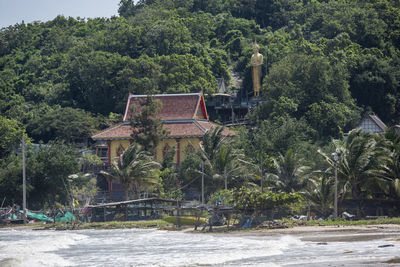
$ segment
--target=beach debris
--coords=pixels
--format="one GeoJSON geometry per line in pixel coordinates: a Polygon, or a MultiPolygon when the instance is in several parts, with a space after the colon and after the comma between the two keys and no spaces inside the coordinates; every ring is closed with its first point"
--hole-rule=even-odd
{"type": "Polygon", "coordinates": [[[17,258],[4,258],[6,259],[0,260],[0,266],[7,267],[22,266],[21,264],[21,260],[17,258]]]}
{"type": "Polygon", "coordinates": [[[306,220],[309,218],[305,215],[295,215],[290,219],[295,220],[306,220]]]}
{"type": "Polygon", "coordinates": [[[389,260],[384,263],[393,264],[400,263],[400,258],[399,257],[395,257],[395,258],[389,260]]]}
{"type": "Polygon", "coordinates": [[[348,220],[352,220],[355,219],[355,215],[349,213],[345,211],[345,212],[342,213],[342,217],[343,217],[348,220]]]}
{"type": "Polygon", "coordinates": [[[328,243],[326,242],[318,242],[317,245],[328,245],[328,243]]]}
{"type": "Polygon", "coordinates": [[[384,244],[386,245],[381,245],[377,247],[379,248],[392,247],[394,247],[394,245],[392,244],[384,244]]]}
{"type": "Polygon", "coordinates": [[[353,253],[353,251],[345,251],[344,254],[349,254],[353,253]]]}
{"type": "Polygon", "coordinates": [[[258,225],[259,228],[277,229],[283,229],[288,228],[287,224],[283,222],[280,222],[276,220],[272,220],[274,221],[265,221],[258,225]]]}

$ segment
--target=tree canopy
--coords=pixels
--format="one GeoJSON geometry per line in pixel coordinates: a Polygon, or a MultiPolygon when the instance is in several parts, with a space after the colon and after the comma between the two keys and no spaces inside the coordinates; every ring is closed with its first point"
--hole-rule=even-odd
{"type": "MultiPolygon", "coordinates": [[[[164,189],[171,193],[179,179],[188,182],[199,177],[200,162],[209,161],[204,167],[205,178],[212,186],[206,189],[206,194],[222,186],[214,177],[223,176],[227,187],[244,185],[245,181],[236,171],[239,167],[236,155],[242,155],[253,165],[262,164],[265,172],[274,173],[280,180],[281,189],[287,191],[300,190],[302,175],[284,176],[283,166],[301,155],[300,165],[292,170],[308,165],[314,167],[330,169],[315,151],[319,148],[331,151],[335,148],[332,139],[340,139],[358,124],[363,113],[375,113],[389,126],[398,124],[400,119],[400,4],[394,0],[360,1],[324,0],[120,0],[118,17],[85,19],[59,16],[47,22],[20,23],[0,29],[0,157],[2,184],[16,191],[5,192],[9,196],[18,193],[17,174],[20,168],[17,157],[11,151],[19,146],[22,134],[26,134],[35,143],[42,141],[54,145],[41,147],[39,154],[29,156],[35,169],[32,177],[44,177],[42,185],[39,178],[30,190],[31,194],[40,188],[47,192],[58,189],[66,171],[77,171],[69,152],[64,158],[58,154],[66,143],[81,143],[95,131],[107,127],[120,120],[128,94],[143,94],[203,92],[208,95],[218,91],[218,78],[224,78],[229,92],[236,92],[243,100],[252,96],[251,66],[252,44],[256,40],[264,57],[262,95],[263,103],[248,112],[252,127],[238,129],[238,141],[230,144],[216,145],[221,140],[206,134],[202,156],[192,152],[182,163],[178,174],[165,167],[160,175],[169,183],[164,189]],[[297,182],[285,188],[284,177],[295,178],[297,182]],[[64,161],[67,166],[54,162],[52,158],[64,161]],[[56,170],[46,169],[47,163],[56,170]],[[56,177],[53,185],[49,177],[56,177]]],[[[400,191],[397,169],[398,148],[364,136],[355,136],[341,147],[352,152],[363,146],[362,153],[372,153],[385,169],[373,170],[375,162],[346,171],[343,165],[339,174],[340,180],[353,190],[353,199],[372,194],[371,188],[379,188],[379,193],[392,198],[400,191]],[[375,187],[363,182],[372,175],[375,187]],[[377,182],[377,176],[388,178],[383,182],[377,182]]],[[[329,177],[322,176],[315,179],[318,183],[307,190],[314,202],[324,202],[321,213],[327,213],[331,208],[326,202],[331,195],[329,177]]],[[[135,138],[147,149],[158,142],[160,123],[155,120],[151,131],[139,132],[135,138]]],[[[359,152],[342,158],[350,163],[370,156],[359,152]]],[[[146,117],[154,116],[157,106],[150,103],[146,117]]],[[[131,123],[135,127],[146,119],[137,117],[131,123]]],[[[58,194],[53,200],[65,200],[67,194],[58,194]]],[[[43,203],[51,201],[37,197],[37,202],[43,203]]]]}

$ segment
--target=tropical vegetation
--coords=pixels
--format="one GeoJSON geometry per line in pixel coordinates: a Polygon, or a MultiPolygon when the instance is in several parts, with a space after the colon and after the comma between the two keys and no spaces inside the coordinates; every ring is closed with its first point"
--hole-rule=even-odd
{"type": "MultiPolygon", "coordinates": [[[[224,78],[229,93],[235,93],[242,101],[251,98],[252,86],[249,63],[252,52],[252,43],[256,40],[264,57],[262,103],[248,112],[249,127],[237,127],[235,138],[223,138],[222,129],[216,128],[206,133],[199,151],[190,152],[178,169],[168,160],[159,165],[141,148],[134,146],[125,151],[105,175],[126,185],[127,196],[137,197],[143,189],[167,197],[182,198],[189,189],[198,193],[204,177],[206,199],[212,199],[222,190],[246,190],[258,200],[251,205],[262,208],[270,205],[270,199],[277,201],[293,194],[293,203],[302,203],[318,216],[329,216],[333,209],[333,199],[337,197],[340,204],[349,199],[356,202],[359,215],[363,214],[363,201],[367,199],[400,200],[400,139],[392,130],[378,136],[353,130],[365,114],[376,113],[389,127],[398,124],[400,119],[400,4],[394,0],[347,1],[339,0],[187,0],[183,1],[161,0],[120,0],[119,17],[84,19],[59,16],[48,22],[21,23],[2,28],[0,35],[0,198],[5,198],[5,204],[21,203],[21,155],[19,148],[22,135],[32,144],[40,144],[29,149],[27,157],[28,199],[37,206],[69,203],[74,190],[79,195],[78,187],[84,183],[88,190],[85,194],[92,195],[90,179],[81,180],[88,169],[79,160],[83,147],[90,144],[90,134],[120,121],[128,93],[141,94],[203,92],[207,95],[216,92],[219,78],[224,78]],[[337,166],[338,196],[334,195],[334,170],[337,166]],[[337,163],[332,160],[331,153],[341,154],[337,163]],[[72,174],[78,174],[78,179],[67,178],[72,174]]],[[[140,130],[138,123],[148,122],[133,138],[148,151],[165,134],[160,129],[160,122],[148,120],[160,108],[149,99],[147,112],[132,119],[131,124],[140,130]]]]}
{"type": "Polygon", "coordinates": [[[145,188],[153,187],[158,184],[158,180],[155,174],[155,170],[160,167],[159,163],[154,161],[149,153],[137,145],[128,147],[120,157],[112,162],[111,168],[111,172],[102,171],[102,174],[116,180],[124,185],[125,193],[125,199],[128,200],[130,199],[129,193],[131,192],[135,195],[131,196],[138,199],[139,193],[143,192],[145,188]]]}

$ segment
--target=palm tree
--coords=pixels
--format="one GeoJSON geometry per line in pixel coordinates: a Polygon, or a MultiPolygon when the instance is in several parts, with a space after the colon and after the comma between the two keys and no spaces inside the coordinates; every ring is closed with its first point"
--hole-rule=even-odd
{"type": "Polygon", "coordinates": [[[124,185],[125,189],[125,199],[129,201],[129,192],[133,192],[137,198],[139,192],[144,188],[148,188],[157,184],[158,180],[153,172],[161,167],[160,164],[152,160],[152,156],[147,152],[141,149],[139,146],[135,145],[127,148],[118,160],[117,159],[112,162],[111,169],[110,173],[102,171],[102,173],[107,176],[117,180],[124,185]]]}
{"type": "Polygon", "coordinates": [[[297,192],[303,189],[306,183],[305,178],[310,168],[302,164],[302,159],[295,153],[290,149],[283,155],[279,153],[278,157],[274,161],[274,165],[276,172],[269,175],[275,182],[276,189],[282,191],[289,193],[292,192],[297,192]]]}
{"type": "Polygon", "coordinates": [[[239,179],[243,173],[243,164],[238,160],[243,155],[239,151],[234,149],[231,145],[227,144],[221,146],[212,163],[214,172],[213,178],[217,179],[219,178],[223,178],[224,182],[225,189],[228,189],[228,179],[231,180],[239,179]]]}
{"type": "Polygon", "coordinates": [[[211,164],[214,160],[217,154],[220,150],[222,146],[226,141],[224,136],[222,135],[223,129],[223,128],[219,126],[217,127],[213,127],[204,134],[202,142],[200,142],[200,148],[203,159],[205,161],[209,164],[211,164]]]}
{"type": "MultiPolygon", "coordinates": [[[[378,156],[376,148],[376,140],[371,134],[363,132],[360,130],[352,130],[346,140],[342,141],[338,140],[333,140],[333,144],[337,153],[341,155],[337,163],[338,173],[338,179],[341,183],[344,193],[350,192],[352,199],[357,200],[357,215],[360,216],[361,208],[361,201],[367,192],[366,188],[372,179],[376,178],[372,171],[378,163],[378,156]]],[[[329,170],[332,174],[335,167],[335,163],[332,158],[319,151],[323,155],[330,166],[329,170]]]]}
{"type": "Polygon", "coordinates": [[[399,199],[400,197],[400,139],[398,135],[394,133],[393,129],[388,129],[384,136],[379,136],[378,138],[377,149],[380,153],[379,154],[380,163],[375,170],[372,170],[372,173],[376,175],[380,179],[375,182],[385,195],[390,198],[399,199]]]}
{"type": "Polygon", "coordinates": [[[240,184],[247,174],[242,171],[244,170],[242,162],[240,160],[243,156],[241,151],[233,147],[232,139],[222,136],[223,128],[219,126],[214,128],[212,128],[206,132],[200,145],[200,156],[204,164],[204,172],[199,172],[211,178],[215,181],[222,180],[224,181],[224,189],[228,188],[229,181],[234,181],[240,184]]]}
{"type": "Polygon", "coordinates": [[[211,178],[214,178],[214,174],[216,174],[215,165],[215,159],[221,148],[226,140],[222,134],[223,128],[219,126],[217,127],[213,127],[207,131],[204,135],[202,140],[200,143],[200,149],[199,154],[202,161],[203,166],[202,171],[198,170],[198,172],[211,178]]]}
{"type": "Polygon", "coordinates": [[[330,215],[332,211],[334,194],[333,189],[333,180],[323,172],[322,177],[317,177],[308,181],[308,184],[304,193],[305,198],[308,200],[311,205],[311,208],[317,212],[320,216],[326,217],[330,215]]]}

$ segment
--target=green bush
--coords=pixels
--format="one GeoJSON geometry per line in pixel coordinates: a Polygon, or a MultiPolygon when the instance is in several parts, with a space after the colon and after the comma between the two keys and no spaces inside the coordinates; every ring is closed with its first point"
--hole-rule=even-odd
{"type": "Polygon", "coordinates": [[[292,205],[299,202],[301,199],[300,195],[296,193],[274,192],[267,192],[263,193],[256,189],[249,189],[245,187],[241,187],[241,188],[233,190],[233,206],[235,209],[252,210],[263,210],[272,208],[281,207],[285,205],[292,205]]]}

